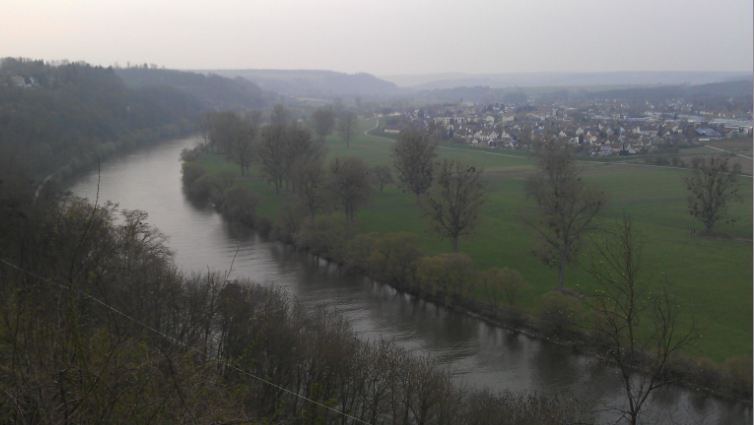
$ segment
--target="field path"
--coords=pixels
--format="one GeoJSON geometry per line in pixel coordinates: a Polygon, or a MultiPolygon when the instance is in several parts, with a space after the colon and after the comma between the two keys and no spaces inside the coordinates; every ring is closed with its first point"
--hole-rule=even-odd
{"type": "Polygon", "coordinates": [[[749,156],[737,153],[730,151],[717,147],[709,145],[704,145],[704,147],[713,150],[730,154],[746,159],[751,160],[753,160],[753,158],[749,156]]]}

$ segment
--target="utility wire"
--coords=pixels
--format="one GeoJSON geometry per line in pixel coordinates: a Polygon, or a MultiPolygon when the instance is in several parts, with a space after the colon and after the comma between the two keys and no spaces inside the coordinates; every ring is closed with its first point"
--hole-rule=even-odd
{"type": "MultiPolygon", "coordinates": [[[[182,342],[135,318],[102,300],[80,289],[76,289],[60,283],[31,271],[25,269],[1,257],[0,262],[8,267],[32,277],[42,282],[56,287],[63,290],[70,290],[72,289],[85,298],[122,317],[160,337],[172,344],[202,356],[205,355],[197,349],[187,345],[182,342]]],[[[347,418],[364,425],[372,425],[371,423],[350,414],[346,412],[302,395],[296,392],[255,374],[234,364],[228,360],[223,360],[222,365],[264,384],[311,404],[347,418]]]]}

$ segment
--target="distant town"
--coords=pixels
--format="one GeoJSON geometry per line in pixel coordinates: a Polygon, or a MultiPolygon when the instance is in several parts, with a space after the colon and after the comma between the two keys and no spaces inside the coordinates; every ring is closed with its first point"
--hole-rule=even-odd
{"type": "Polygon", "coordinates": [[[581,155],[596,157],[650,153],[711,142],[719,139],[752,136],[752,112],[744,106],[722,102],[714,108],[703,109],[695,103],[681,99],[672,99],[655,103],[645,101],[640,104],[613,98],[605,98],[569,104],[544,102],[518,104],[460,102],[455,104],[440,104],[417,107],[386,109],[379,114],[380,123],[375,131],[388,135],[395,135],[408,126],[421,127],[443,140],[479,147],[528,150],[538,141],[553,137],[574,146],[581,155]]]}

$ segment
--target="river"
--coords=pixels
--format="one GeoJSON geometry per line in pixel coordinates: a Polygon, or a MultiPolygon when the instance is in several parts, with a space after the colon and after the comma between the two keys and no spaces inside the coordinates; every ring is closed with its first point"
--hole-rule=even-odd
{"type": "MultiPolygon", "coordinates": [[[[228,269],[234,257],[232,276],[284,288],[306,306],[325,305],[342,313],[362,338],[389,340],[418,354],[428,354],[450,370],[459,384],[496,390],[527,391],[551,394],[565,392],[593,400],[600,422],[614,423],[617,416],[614,407],[620,406],[622,391],[616,371],[570,349],[490,326],[479,320],[418,300],[366,279],[342,274],[337,268],[278,242],[266,241],[253,233],[228,226],[213,210],[197,208],[184,198],[181,186],[179,155],[182,149],[193,146],[198,140],[190,138],[170,141],[115,158],[101,165],[99,201],[110,200],[127,209],[139,209],[148,212],[150,222],[166,234],[177,266],[186,273],[228,269]]],[[[706,424],[752,424],[751,406],[717,399],[678,387],[668,387],[654,395],[643,423],[706,424]]],[[[70,188],[74,194],[94,200],[97,191],[98,173],[93,172],[80,178],[70,188]]]]}

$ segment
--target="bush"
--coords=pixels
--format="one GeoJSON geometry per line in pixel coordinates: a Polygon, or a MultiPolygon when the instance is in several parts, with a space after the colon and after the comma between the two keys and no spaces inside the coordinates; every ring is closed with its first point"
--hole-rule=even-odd
{"type": "Polygon", "coordinates": [[[180,154],[181,159],[184,163],[194,162],[199,159],[203,151],[203,146],[198,146],[191,149],[183,149],[180,154]]]}
{"type": "Polygon", "coordinates": [[[221,212],[228,219],[237,221],[249,226],[254,226],[255,220],[255,213],[258,202],[257,198],[249,188],[237,183],[225,190],[222,197],[221,212]]]}
{"type": "Polygon", "coordinates": [[[574,330],[581,318],[583,310],[580,301],[573,296],[554,291],[551,291],[543,296],[540,307],[539,316],[543,326],[543,330],[550,335],[562,337],[567,335],[574,330]]]}
{"type": "Polygon", "coordinates": [[[399,232],[397,233],[387,233],[376,238],[372,252],[369,257],[368,262],[369,275],[379,281],[397,286],[409,287],[415,282],[416,266],[421,254],[417,245],[415,234],[399,232]]]}
{"type": "Polygon", "coordinates": [[[209,202],[217,206],[223,205],[223,197],[226,189],[234,183],[235,177],[232,173],[213,174],[205,173],[196,179],[192,184],[187,187],[187,193],[193,199],[202,202],[209,202]]]}
{"type": "Polygon", "coordinates": [[[344,247],[348,246],[348,243],[352,236],[350,228],[343,217],[339,215],[326,215],[317,217],[313,220],[306,220],[296,235],[296,245],[301,248],[310,250],[312,253],[337,262],[341,263],[345,261],[346,251],[344,247]]]}
{"type": "Polygon", "coordinates": [[[207,174],[202,174],[193,181],[192,183],[185,186],[187,195],[193,200],[198,201],[203,203],[208,201],[213,188],[213,177],[207,174]]]}
{"type": "Polygon", "coordinates": [[[495,308],[505,303],[509,306],[515,306],[519,299],[520,293],[526,288],[527,283],[523,277],[518,271],[506,267],[504,268],[492,268],[480,273],[477,284],[479,288],[479,293],[485,301],[495,308]]]}
{"type": "Polygon", "coordinates": [[[182,179],[183,183],[186,187],[190,187],[195,183],[197,179],[206,174],[206,169],[200,164],[196,162],[183,162],[182,167],[182,179]]]}
{"type": "Polygon", "coordinates": [[[742,395],[750,399],[752,392],[752,359],[749,357],[735,357],[729,359],[724,363],[723,368],[729,379],[733,391],[742,395]]]}
{"type": "Polygon", "coordinates": [[[471,258],[468,255],[460,253],[448,253],[434,256],[421,258],[418,262],[416,275],[420,288],[424,291],[428,293],[447,298],[458,298],[467,297],[470,291],[467,289],[471,286],[473,278],[473,267],[471,258]]]}
{"type": "Polygon", "coordinates": [[[359,234],[349,241],[344,258],[344,263],[347,269],[351,271],[365,273],[369,272],[369,260],[375,246],[376,240],[380,237],[379,234],[373,233],[368,233],[366,234],[359,234]]]}
{"type": "Polygon", "coordinates": [[[664,377],[670,380],[680,381],[689,380],[693,383],[703,385],[708,388],[719,389],[721,381],[723,378],[723,367],[706,357],[700,357],[694,358],[682,353],[678,353],[671,358],[664,377]]]}
{"type": "Polygon", "coordinates": [[[296,234],[299,232],[300,225],[303,220],[304,215],[301,211],[290,205],[284,205],[281,209],[272,226],[271,233],[274,239],[278,239],[287,243],[294,243],[296,234]]]}
{"type": "Polygon", "coordinates": [[[264,217],[255,217],[255,228],[256,232],[265,238],[269,236],[272,230],[273,226],[270,220],[264,217]]]}

